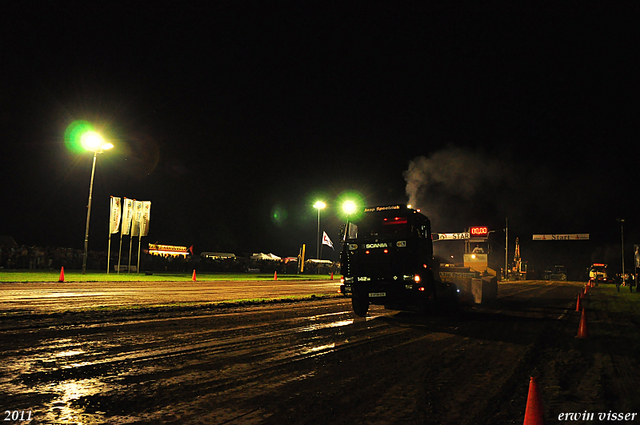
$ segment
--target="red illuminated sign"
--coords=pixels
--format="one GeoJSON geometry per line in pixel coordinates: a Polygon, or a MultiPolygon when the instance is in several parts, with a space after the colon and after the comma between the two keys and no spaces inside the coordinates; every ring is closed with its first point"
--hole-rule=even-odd
{"type": "Polygon", "coordinates": [[[470,228],[470,232],[471,236],[487,236],[489,232],[488,227],[484,226],[476,226],[470,228]]]}

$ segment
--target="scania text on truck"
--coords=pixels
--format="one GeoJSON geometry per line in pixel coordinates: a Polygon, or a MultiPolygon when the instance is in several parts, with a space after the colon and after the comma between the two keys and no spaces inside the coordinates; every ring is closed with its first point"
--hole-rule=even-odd
{"type": "Polygon", "coordinates": [[[370,304],[383,305],[387,308],[401,310],[417,308],[424,313],[432,311],[436,306],[455,302],[457,293],[454,284],[440,282],[438,275],[438,270],[433,257],[430,220],[418,211],[403,205],[365,207],[360,216],[349,220],[345,227],[342,243],[341,262],[342,280],[341,293],[352,298],[353,311],[359,316],[366,316],[370,304]]]}

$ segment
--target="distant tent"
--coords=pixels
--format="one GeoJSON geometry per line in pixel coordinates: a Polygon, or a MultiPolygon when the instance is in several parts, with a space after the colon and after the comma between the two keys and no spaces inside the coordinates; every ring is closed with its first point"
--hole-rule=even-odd
{"type": "Polygon", "coordinates": [[[15,241],[13,237],[4,235],[0,235],[0,246],[13,247],[17,247],[18,245],[15,241]]]}
{"type": "Polygon", "coordinates": [[[263,253],[253,253],[250,258],[253,260],[266,260],[277,261],[282,260],[280,259],[282,258],[277,256],[272,253],[267,254],[263,253]]]}

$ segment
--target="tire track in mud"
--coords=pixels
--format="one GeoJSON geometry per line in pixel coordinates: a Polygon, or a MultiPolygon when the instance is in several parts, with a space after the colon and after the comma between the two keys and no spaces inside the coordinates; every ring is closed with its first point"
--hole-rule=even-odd
{"type": "Polygon", "coordinates": [[[354,318],[348,299],[336,299],[221,309],[209,307],[100,314],[81,313],[48,318],[45,325],[5,324],[6,350],[0,354],[0,400],[14,408],[32,408],[35,423],[196,423],[217,424],[294,423],[298,424],[409,423],[479,423],[480,413],[496,414],[494,405],[513,387],[517,374],[531,364],[532,342],[539,339],[546,320],[562,309],[540,311],[539,305],[524,305],[514,290],[503,310],[487,312],[477,311],[457,317],[424,317],[372,307],[368,319],[354,318]],[[533,316],[522,317],[523,304],[533,316]]]}
{"type": "Polygon", "coordinates": [[[195,399],[213,394],[226,399],[240,393],[245,399],[249,390],[259,395],[261,390],[302,378],[299,373],[287,371],[293,363],[315,358],[339,349],[346,343],[341,336],[348,333],[353,344],[360,340],[371,342],[386,324],[374,320],[354,319],[342,300],[323,302],[313,308],[307,306],[285,311],[279,308],[255,309],[255,314],[237,313],[137,319],[129,320],[125,317],[112,323],[82,323],[33,329],[23,332],[16,330],[9,332],[10,346],[2,355],[0,394],[17,402],[20,398],[8,396],[13,393],[28,395],[40,394],[41,406],[29,406],[42,423],[73,420],[90,421],[116,412],[117,417],[110,417],[110,423],[127,423],[138,420],[146,421],[166,403],[170,405],[183,400],[185,413],[193,408],[191,401],[184,402],[185,394],[195,399]],[[66,394],[64,387],[78,386],[78,394],[66,394]],[[165,396],[157,397],[158,392],[173,394],[177,400],[173,402],[165,396]],[[348,331],[335,330],[348,327],[348,331]],[[86,391],[89,385],[95,390],[86,391]],[[26,335],[31,343],[23,340],[26,335]]]}

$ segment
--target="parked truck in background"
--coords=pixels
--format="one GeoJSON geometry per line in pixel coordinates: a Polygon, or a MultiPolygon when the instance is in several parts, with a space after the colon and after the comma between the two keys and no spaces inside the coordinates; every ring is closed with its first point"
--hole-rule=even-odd
{"type": "Polygon", "coordinates": [[[589,279],[601,283],[613,283],[613,279],[608,276],[607,269],[608,265],[603,263],[593,263],[589,270],[589,279]]]}

